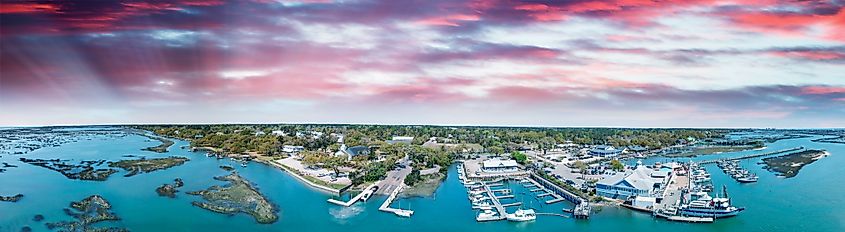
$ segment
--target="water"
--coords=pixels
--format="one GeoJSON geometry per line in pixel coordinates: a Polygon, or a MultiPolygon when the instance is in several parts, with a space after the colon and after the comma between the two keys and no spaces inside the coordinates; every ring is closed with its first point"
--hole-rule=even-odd
{"type": "MultiPolygon", "coordinates": [[[[256,163],[243,167],[234,162],[205,157],[203,153],[178,149],[188,143],[180,140],[170,148],[170,152],[161,154],[139,150],[159,143],[137,135],[87,140],[37,150],[23,156],[30,158],[97,159],[119,160],[130,154],[149,157],[184,156],[192,159],[186,164],[165,170],[123,178],[123,172],[113,175],[105,182],[69,180],[57,172],[19,162],[20,155],[3,155],[0,161],[20,166],[0,174],[0,196],[22,193],[26,196],[18,203],[0,202],[0,231],[19,231],[22,226],[30,226],[36,231],[48,231],[42,222],[32,222],[32,216],[43,213],[46,223],[71,219],[62,212],[68,204],[93,194],[100,194],[112,203],[114,211],[123,220],[105,225],[126,227],[132,231],[276,231],[454,231],[638,231],[675,230],[688,232],[705,231],[845,231],[845,182],[841,178],[845,173],[845,145],[809,142],[811,138],[783,140],[767,145],[766,150],[728,153],[706,157],[698,157],[693,160],[734,156],[801,146],[828,150],[832,155],[803,168],[797,177],[786,179],[776,177],[756,164],[760,159],[744,160],[741,165],[761,176],[758,183],[738,184],[713,165],[707,165],[716,186],[727,185],[735,204],[748,208],[740,216],[721,220],[711,224],[686,224],[654,219],[650,215],[614,207],[604,207],[587,221],[553,216],[539,216],[535,222],[523,223],[497,222],[475,223],[475,211],[470,209],[465,188],[460,184],[454,166],[434,197],[401,199],[393,205],[416,211],[411,219],[377,211],[385,197],[374,197],[368,202],[345,208],[326,203],[330,195],[311,189],[280,170],[256,163]],[[190,205],[201,198],[184,194],[188,191],[199,190],[222,183],[211,177],[226,174],[218,165],[231,165],[280,208],[279,221],[273,224],[257,224],[252,217],[242,214],[230,216],[215,213],[190,205]],[[178,177],[184,179],[185,185],[175,199],[158,196],[153,189],[178,177]]],[[[511,183],[517,199],[504,201],[523,200],[528,206],[537,208],[539,212],[562,213],[560,209],[572,207],[567,202],[548,205],[522,194],[527,191],[518,183],[511,183]]],[[[645,163],[669,160],[658,158],[650,158],[645,163]]]]}

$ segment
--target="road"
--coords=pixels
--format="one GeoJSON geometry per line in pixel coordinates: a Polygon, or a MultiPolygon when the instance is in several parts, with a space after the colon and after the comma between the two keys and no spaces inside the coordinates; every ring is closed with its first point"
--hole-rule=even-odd
{"type": "Polygon", "coordinates": [[[378,183],[379,188],[376,194],[386,195],[390,194],[393,190],[403,184],[405,178],[412,170],[410,163],[407,156],[397,163],[404,165],[405,167],[398,170],[392,170],[387,172],[386,178],[378,183]]]}

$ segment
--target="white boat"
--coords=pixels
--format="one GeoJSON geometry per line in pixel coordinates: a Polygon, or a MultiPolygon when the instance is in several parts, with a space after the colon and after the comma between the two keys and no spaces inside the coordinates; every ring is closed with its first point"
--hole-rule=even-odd
{"type": "Polygon", "coordinates": [[[498,218],[496,217],[497,213],[491,210],[484,210],[484,211],[478,214],[476,218],[477,221],[484,221],[497,220],[498,218]]]}
{"type": "Polygon", "coordinates": [[[519,222],[532,221],[536,219],[536,214],[534,210],[532,209],[518,209],[512,214],[507,214],[505,218],[509,221],[519,222]]]}
{"type": "Polygon", "coordinates": [[[735,207],[731,205],[730,198],[727,197],[727,191],[723,187],[724,197],[711,198],[710,196],[705,194],[698,199],[692,201],[687,204],[681,206],[680,210],[680,214],[684,216],[699,217],[724,218],[738,215],[738,214],[745,209],[741,207],[735,207]]]}
{"type": "Polygon", "coordinates": [[[372,191],[365,191],[363,194],[362,198],[360,199],[366,202],[371,197],[372,193],[372,191]]]}
{"type": "Polygon", "coordinates": [[[750,174],[752,175],[747,175],[743,177],[737,178],[736,180],[741,183],[748,183],[757,182],[758,178],[756,175],[750,174]]]}

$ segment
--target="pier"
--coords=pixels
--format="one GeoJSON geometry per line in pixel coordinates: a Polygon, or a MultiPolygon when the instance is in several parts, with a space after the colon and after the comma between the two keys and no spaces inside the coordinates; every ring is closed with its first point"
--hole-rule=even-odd
{"type": "Polygon", "coordinates": [[[761,157],[784,153],[789,152],[802,150],[805,148],[802,146],[793,148],[787,149],[785,149],[769,152],[757,154],[752,154],[738,157],[723,159],[709,160],[700,162],[699,164],[709,164],[716,163],[720,161],[731,161],[748,159],[761,157]]]}
{"type": "Polygon", "coordinates": [[[572,193],[553,183],[552,182],[532,173],[528,179],[531,182],[536,185],[546,189],[546,193],[550,193],[556,199],[546,201],[547,204],[550,204],[566,200],[576,204],[579,204],[585,201],[584,199],[577,195],[572,193]]]}
{"type": "Polygon", "coordinates": [[[490,199],[493,203],[494,209],[495,207],[499,215],[495,217],[490,219],[484,220],[480,220],[479,222],[487,221],[491,221],[502,220],[506,218],[506,213],[505,208],[495,195],[489,185],[485,184],[482,184],[482,187],[486,193],[490,196],[490,199]]]}
{"type": "Polygon", "coordinates": [[[348,207],[352,205],[365,196],[374,194],[375,191],[374,188],[377,184],[378,183],[375,183],[367,187],[360,193],[349,200],[350,201],[344,202],[339,200],[333,199],[328,199],[327,201],[331,203],[332,203],[346,207],[348,207]]]}
{"type": "Polygon", "coordinates": [[[400,216],[406,215],[409,217],[413,214],[413,210],[406,210],[400,209],[390,208],[390,205],[404,186],[405,185],[401,185],[394,189],[385,201],[379,208],[380,211],[393,213],[400,216]]]}

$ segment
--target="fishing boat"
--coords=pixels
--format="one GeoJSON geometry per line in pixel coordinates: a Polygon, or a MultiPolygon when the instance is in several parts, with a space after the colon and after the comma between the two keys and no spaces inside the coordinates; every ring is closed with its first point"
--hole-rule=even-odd
{"type": "Polygon", "coordinates": [[[713,198],[706,194],[695,200],[691,201],[687,204],[681,206],[679,212],[682,216],[699,217],[703,217],[722,218],[735,216],[745,209],[741,207],[735,207],[731,205],[731,201],[727,194],[727,189],[723,186],[723,197],[719,197],[713,198]]]}
{"type": "Polygon", "coordinates": [[[509,221],[520,222],[532,221],[536,219],[536,214],[534,210],[532,209],[518,209],[512,214],[507,214],[505,218],[509,221]]]}

